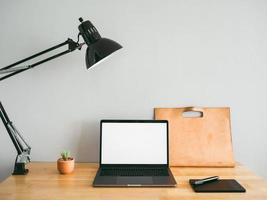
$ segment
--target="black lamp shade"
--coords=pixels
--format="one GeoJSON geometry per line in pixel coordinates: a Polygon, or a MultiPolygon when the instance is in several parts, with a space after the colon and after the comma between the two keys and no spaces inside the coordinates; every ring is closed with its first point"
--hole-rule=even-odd
{"type": "Polygon", "coordinates": [[[79,31],[88,47],[87,46],[86,54],[85,59],[86,57],[86,65],[87,69],[88,69],[110,55],[114,52],[122,48],[122,46],[116,42],[112,40],[106,38],[102,38],[97,30],[94,26],[89,20],[83,21],[83,19],[79,17],[79,21],[82,23],[78,26],[79,31]]]}
{"type": "Polygon", "coordinates": [[[95,42],[87,47],[86,54],[86,65],[87,69],[88,69],[97,63],[110,55],[116,51],[122,48],[122,46],[116,42],[112,40],[105,38],[101,38],[95,42]]]}

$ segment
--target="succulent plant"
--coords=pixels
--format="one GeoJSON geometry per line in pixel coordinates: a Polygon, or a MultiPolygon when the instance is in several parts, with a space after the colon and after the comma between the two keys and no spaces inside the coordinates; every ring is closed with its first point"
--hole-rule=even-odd
{"type": "Polygon", "coordinates": [[[70,151],[63,151],[61,154],[62,159],[65,161],[70,159],[71,158],[70,155],[70,151]]]}

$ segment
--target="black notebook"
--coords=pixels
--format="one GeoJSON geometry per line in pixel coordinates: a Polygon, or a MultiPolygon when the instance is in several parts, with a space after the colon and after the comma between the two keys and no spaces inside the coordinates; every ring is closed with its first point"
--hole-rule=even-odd
{"type": "Polygon", "coordinates": [[[240,185],[236,180],[232,179],[222,179],[215,181],[214,181],[200,185],[195,185],[194,182],[199,179],[190,179],[189,182],[191,186],[195,192],[246,192],[245,188],[240,185]]]}

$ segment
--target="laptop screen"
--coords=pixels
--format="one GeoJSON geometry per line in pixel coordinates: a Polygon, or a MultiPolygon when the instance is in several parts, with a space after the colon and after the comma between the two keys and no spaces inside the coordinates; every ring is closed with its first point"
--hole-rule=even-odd
{"type": "Polygon", "coordinates": [[[101,146],[101,164],[167,164],[168,160],[168,154],[167,150],[168,146],[167,142],[168,132],[168,121],[128,121],[102,121],[101,146]]]}

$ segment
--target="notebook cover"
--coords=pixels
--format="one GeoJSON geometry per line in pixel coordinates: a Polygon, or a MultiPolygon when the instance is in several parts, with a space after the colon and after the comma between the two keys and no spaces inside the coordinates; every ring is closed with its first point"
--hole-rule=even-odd
{"type": "Polygon", "coordinates": [[[217,181],[210,182],[202,185],[194,185],[194,181],[199,180],[197,179],[190,179],[189,182],[191,186],[195,192],[246,192],[245,188],[240,185],[236,180],[232,179],[221,179],[217,181]]]}

